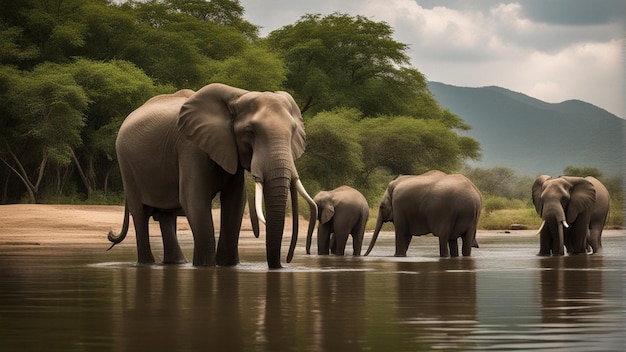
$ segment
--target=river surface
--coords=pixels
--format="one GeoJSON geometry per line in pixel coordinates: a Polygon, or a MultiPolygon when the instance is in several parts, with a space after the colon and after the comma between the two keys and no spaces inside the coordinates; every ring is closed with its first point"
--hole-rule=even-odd
{"type": "MultiPolygon", "coordinates": [[[[369,257],[330,257],[304,254],[302,240],[292,263],[281,270],[271,271],[266,267],[263,239],[244,240],[240,246],[241,265],[231,268],[196,268],[190,265],[166,266],[137,266],[133,238],[105,253],[106,246],[69,246],[5,245],[0,248],[0,351],[390,351],[624,351],[626,338],[625,278],[626,236],[620,230],[604,231],[604,254],[538,258],[538,237],[528,234],[478,233],[481,248],[473,250],[471,258],[439,259],[436,238],[429,236],[414,238],[406,258],[394,258],[393,233],[383,233],[369,257]]],[[[185,254],[191,259],[192,245],[189,239],[182,241],[185,254]]],[[[153,238],[155,256],[160,256],[157,238],[153,238]]],[[[287,242],[283,241],[283,258],[287,242]]]]}

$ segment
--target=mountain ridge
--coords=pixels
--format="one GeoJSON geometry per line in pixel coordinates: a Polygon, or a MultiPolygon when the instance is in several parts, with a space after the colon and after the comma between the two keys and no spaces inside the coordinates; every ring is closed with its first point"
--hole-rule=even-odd
{"type": "Polygon", "coordinates": [[[473,128],[466,133],[481,144],[482,160],[468,163],[475,167],[488,167],[502,166],[509,167],[522,174],[532,176],[540,174],[560,175],[565,167],[569,166],[597,168],[607,176],[621,176],[624,169],[624,136],[626,121],[595,105],[576,99],[572,99],[557,103],[549,103],[530,96],[497,86],[475,87],[460,87],[432,81],[428,83],[430,90],[442,107],[459,116],[473,128]]]}

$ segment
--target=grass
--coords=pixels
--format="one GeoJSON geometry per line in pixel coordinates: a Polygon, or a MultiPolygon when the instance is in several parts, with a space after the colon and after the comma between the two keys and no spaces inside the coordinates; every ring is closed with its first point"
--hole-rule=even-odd
{"type": "Polygon", "coordinates": [[[488,212],[484,210],[479,221],[479,229],[494,230],[504,230],[511,229],[512,225],[519,225],[528,229],[538,229],[542,221],[533,208],[518,208],[516,209],[500,209],[488,212]]]}

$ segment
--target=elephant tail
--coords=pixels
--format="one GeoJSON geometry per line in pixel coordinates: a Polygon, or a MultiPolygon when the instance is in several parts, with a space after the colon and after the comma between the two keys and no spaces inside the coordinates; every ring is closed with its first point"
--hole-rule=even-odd
{"type": "Polygon", "coordinates": [[[107,237],[110,242],[112,242],[112,244],[107,250],[107,251],[111,249],[117,244],[123,241],[125,238],[127,234],[129,227],[129,212],[127,204],[125,204],[124,213],[124,217],[122,229],[120,234],[119,235],[114,233],[113,230],[110,230],[107,237]]]}

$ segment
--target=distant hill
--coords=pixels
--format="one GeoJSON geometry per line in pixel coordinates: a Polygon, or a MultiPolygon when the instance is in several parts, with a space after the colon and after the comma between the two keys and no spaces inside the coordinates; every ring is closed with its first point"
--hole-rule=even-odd
{"type": "Polygon", "coordinates": [[[429,82],[429,88],[441,105],[462,118],[473,128],[467,133],[481,144],[483,158],[471,166],[487,168],[497,166],[509,167],[524,175],[534,176],[539,174],[560,175],[565,167],[569,165],[580,167],[595,167],[601,170],[605,176],[620,176],[624,170],[624,144],[626,129],[626,121],[594,105],[578,100],[570,100],[555,104],[549,103],[499,87],[464,88],[436,82],[429,82]]]}

